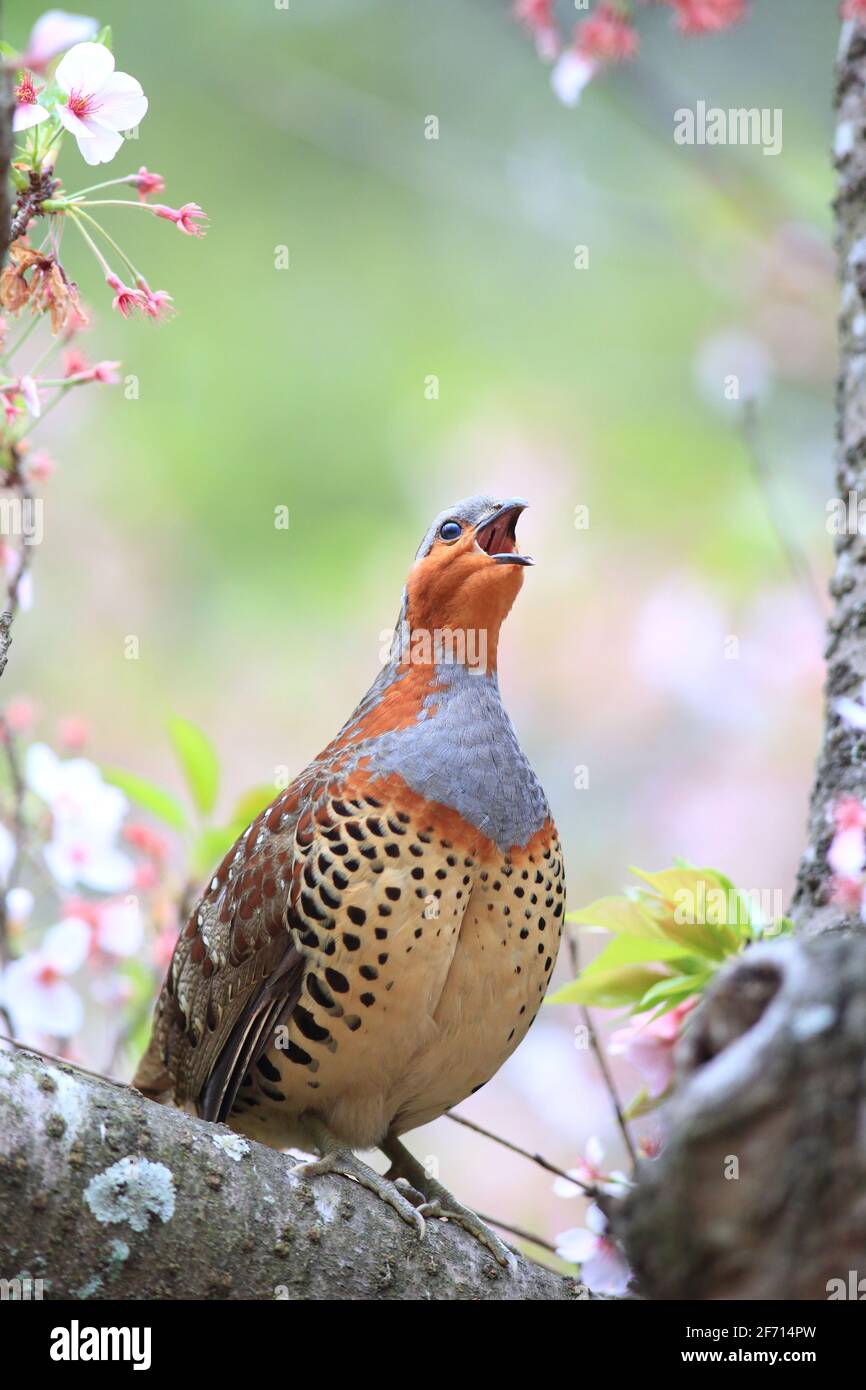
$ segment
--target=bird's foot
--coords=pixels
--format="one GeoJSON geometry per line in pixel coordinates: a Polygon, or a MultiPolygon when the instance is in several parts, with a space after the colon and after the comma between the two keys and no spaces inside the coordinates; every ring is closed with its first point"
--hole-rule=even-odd
{"type": "Polygon", "coordinates": [[[328,1173],[340,1174],[353,1180],[376,1195],[394,1209],[403,1221],[414,1228],[420,1241],[427,1231],[423,1212],[405,1196],[393,1182],[377,1173],[347,1148],[335,1148],[318,1159],[300,1162],[292,1169],[295,1175],[303,1179],[312,1178],[328,1173]]]}
{"type": "Polygon", "coordinates": [[[516,1257],[500,1238],[473,1212],[458,1201],[446,1188],[430,1175],[418,1161],[395,1136],[389,1134],[381,1147],[393,1163],[389,1175],[419,1204],[418,1209],[422,1216],[449,1220],[461,1226],[487,1249],[502,1267],[511,1270],[516,1266],[516,1257]]]}
{"type": "Polygon", "coordinates": [[[426,1200],[418,1209],[423,1216],[447,1220],[459,1225],[481,1243],[504,1269],[513,1270],[516,1266],[516,1257],[499,1237],[484,1223],[478,1215],[460,1203],[440,1183],[428,1178],[424,1185],[426,1200]]]}

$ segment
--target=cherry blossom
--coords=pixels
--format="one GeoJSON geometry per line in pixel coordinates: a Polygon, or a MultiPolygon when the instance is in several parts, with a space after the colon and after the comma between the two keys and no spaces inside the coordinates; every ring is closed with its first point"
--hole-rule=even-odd
{"type": "Polygon", "coordinates": [[[15,109],[13,117],[13,130],[17,132],[28,129],[51,117],[49,110],[38,102],[36,88],[30,71],[24,71],[15,90],[15,109]]]}
{"type": "Polygon", "coordinates": [[[68,918],[48,930],[40,946],[7,966],[0,983],[0,998],[13,1020],[17,1035],[24,1038],[46,1034],[63,1038],[71,1037],[81,1028],[84,1015],[82,1003],[77,993],[65,978],[75,973],[85,961],[90,941],[90,931],[86,923],[78,919],[68,918]]]}
{"type": "Polygon", "coordinates": [[[600,69],[598,64],[569,48],[564,51],[551,73],[551,86],[556,96],[566,106],[576,105],[584,89],[600,69]]]}
{"type": "Polygon", "coordinates": [[[743,19],[746,12],[746,0],[672,0],[675,17],[675,25],[683,34],[694,36],[723,30],[743,19]]]}
{"type": "Polygon", "coordinates": [[[40,17],[33,26],[22,61],[26,67],[42,72],[53,58],[73,45],[83,43],[95,36],[99,27],[96,19],[55,9],[47,12],[40,17]]]}
{"type": "Polygon", "coordinates": [[[134,866],[130,858],[116,847],[115,842],[127,809],[126,799],[119,790],[104,783],[97,767],[85,759],[60,760],[45,744],[34,744],[27,750],[26,775],[28,786],[50,807],[52,815],[52,836],[44,851],[45,863],[60,886],[69,888],[78,883],[97,891],[109,893],[125,892],[132,884],[134,866]]]}
{"type": "Polygon", "coordinates": [[[145,201],[148,194],[162,191],[165,186],[164,178],[157,173],[149,171],[145,166],[141,166],[136,174],[130,181],[137,190],[141,201],[145,201]]]}
{"type": "Polygon", "coordinates": [[[138,81],[127,73],[114,71],[114,56],[108,48],[98,42],[74,45],[58,65],[55,79],[67,99],[56,108],[59,119],[75,138],[83,158],[91,165],[109,162],[123,145],[122,132],[136,126],[148,110],[148,102],[138,81]]]}
{"type": "Polygon", "coordinates": [[[621,1055],[640,1072],[646,1082],[650,1097],[655,1099],[663,1095],[670,1085],[673,1075],[673,1051],[678,1040],[683,1019],[700,1002],[693,996],[653,1021],[648,1014],[635,1015],[627,1026],[613,1033],[608,1044],[610,1055],[621,1055]]]}
{"type": "Polygon", "coordinates": [[[158,217],[174,222],[183,233],[200,238],[205,235],[203,228],[197,225],[197,221],[207,223],[207,215],[197,203],[191,202],[184,204],[180,209],[174,209],[166,205],[156,204],[152,205],[152,209],[158,217]]]}
{"type": "Polygon", "coordinates": [[[601,1209],[592,1203],[586,1212],[586,1228],[570,1228],[556,1237],[557,1254],[567,1262],[580,1265],[582,1281],[594,1292],[620,1296],[625,1292],[632,1274],[622,1252],[607,1235],[607,1221],[601,1209]]]}
{"type": "Polygon", "coordinates": [[[638,35],[631,21],[607,0],[602,0],[590,17],[582,21],[575,27],[573,42],[575,50],[589,60],[616,63],[629,60],[636,55],[639,44],[638,35]]]}
{"type": "MultiPolygon", "coordinates": [[[[577,1167],[567,1170],[570,1176],[586,1186],[595,1186],[613,1195],[622,1195],[624,1189],[630,1185],[627,1176],[620,1171],[606,1172],[602,1165],[605,1153],[604,1145],[597,1136],[590,1136],[587,1140],[584,1149],[584,1155],[577,1167]]],[[[583,1195],[580,1187],[562,1177],[557,1177],[553,1185],[555,1195],[568,1199],[583,1195]]]]}
{"type": "Polygon", "coordinates": [[[16,846],[12,833],[0,822],[0,882],[5,884],[8,879],[10,871],[16,857],[16,846]]]}
{"type": "Polygon", "coordinates": [[[31,916],[35,900],[32,892],[25,887],[20,886],[10,890],[6,895],[5,902],[7,921],[10,926],[19,929],[25,925],[31,916]]]}
{"type": "Polygon", "coordinates": [[[128,318],[137,311],[145,312],[146,298],[141,290],[125,285],[115,274],[111,273],[106,276],[106,283],[115,291],[115,295],[112,306],[124,319],[128,318]]]}

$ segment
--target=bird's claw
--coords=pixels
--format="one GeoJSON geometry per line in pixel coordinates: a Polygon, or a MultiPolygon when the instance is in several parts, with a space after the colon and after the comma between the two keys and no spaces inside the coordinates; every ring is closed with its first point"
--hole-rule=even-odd
{"type": "Polygon", "coordinates": [[[454,1210],[443,1207],[441,1200],[437,1198],[423,1203],[419,1210],[422,1216],[452,1221],[459,1225],[478,1240],[494,1257],[502,1268],[512,1271],[516,1268],[517,1261],[515,1256],[476,1214],[456,1203],[454,1210]]]}
{"type": "Polygon", "coordinates": [[[426,1236],[426,1223],[422,1211],[405,1196],[393,1182],[377,1173],[348,1149],[336,1149],[315,1160],[301,1161],[292,1169],[295,1176],[304,1179],[312,1178],[328,1173],[339,1174],[353,1180],[376,1195],[394,1209],[405,1223],[414,1228],[420,1241],[426,1236]]]}

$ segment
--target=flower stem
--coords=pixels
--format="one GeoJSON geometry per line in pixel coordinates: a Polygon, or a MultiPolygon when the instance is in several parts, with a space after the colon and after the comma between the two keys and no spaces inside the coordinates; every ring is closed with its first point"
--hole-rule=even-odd
{"type": "Polygon", "coordinates": [[[105,258],[94,240],[87,231],[81,222],[81,214],[69,212],[69,217],[87,243],[95,256],[104,272],[108,275],[113,273],[109,264],[105,258]]]}
{"type": "Polygon", "coordinates": [[[87,213],[81,210],[81,205],[76,205],[75,218],[83,218],[91,224],[102,236],[124,263],[135,280],[141,278],[139,272],[124,251],[95,219],[87,213]]]}

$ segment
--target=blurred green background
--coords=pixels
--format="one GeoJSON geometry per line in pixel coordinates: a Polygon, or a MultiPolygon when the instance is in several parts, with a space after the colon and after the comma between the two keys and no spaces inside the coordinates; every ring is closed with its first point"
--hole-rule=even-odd
{"type": "MultiPolygon", "coordinates": [[[[172,292],[180,313],[168,326],[119,322],[84,246],[64,246],[95,320],[81,345],[92,359],[118,357],[141,384],[138,400],[106,387],[77,393],[33,437],[59,460],[46,489],[45,539],[34,560],[35,608],[17,621],[6,691],[35,697],[46,738],[61,715],[78,714],[91,724],[90,756],[177,784],[163,728],[171,710],[198,722],[218,744],[225,767],[225,804],[282,763],[298,771],[329,739],[377,671],[381,631],[394,622],[406,568],[432,515],[454,499],[483,489],[529,497],[521,541],[537,560],[501,644],[504,697],[547,791],[564,839],[572,907],[622,886],[630,863],[658,869],[678,855],[717,865],[745,887],[789,889],[801,844],[820,710],[821,607],[791,576],[767,510],[810,557],[821,590],[829,556],[823,509],[830,494],[835,295],[829,242],[835,5],[805,0],[758,0],[749,21],[716,38],[685,39],[672,31],[667,10],[640,9],[641,57],[591,83],[576,110],[557,104],[544,67],[502,0],[410,5],[371,0],[209,1],[105,0],[97,17],[113,26],[118,65],[142,81],[151,110],[110,175],[145,164],[166,177],[166,202],[200,201],[212,219],[204,242],[119,208],[108,221],[155,286],[172,292]],[[702,99],[713,105],[782,108],[784,151],[675,146],[672,112],[702,99]],[[729,370],[760,378],[756,442],[769,481],[761,488],[722,379],[729,370]],[[126,635],[140,637],[140,660],[124,659],[126,635]],[[273,527],[277,505],[291,509],[288,532],[273,527]],[[575,246],[589,247],[589,268],[574,268],[575,246]],[[439,117],[439,139],[425,139],[427,116],[439,117]],[[577,506],[589,507],[589,529],[575,528],[577,506]],[[279,246],[289,248],[289,270],[274,268],[279,246]],[[590,787],[575,789],[575,769],[586,767],[590,787]],[[438,400],[424,395],[429,376],[439,377],[438,400]]],[[[572,1049],[570,1011],[550,1009],[499,1078],[464,1109],[563,1164],[610,1121],[588,1059],[572,1049]]],[[[442,1154],[442,1176],[464,1197],[549,1231],[575,1222],[575,1209],[551,1197],[548,1178],[442,1120],[416,1140],[418,1152],[442,1154]]],[[[22,2],[6,15],[6,37],[22,41],[41,6],[22,2]]],[[[93,181],[72,144],[59,165],[70,188],[93,181]]]]}

